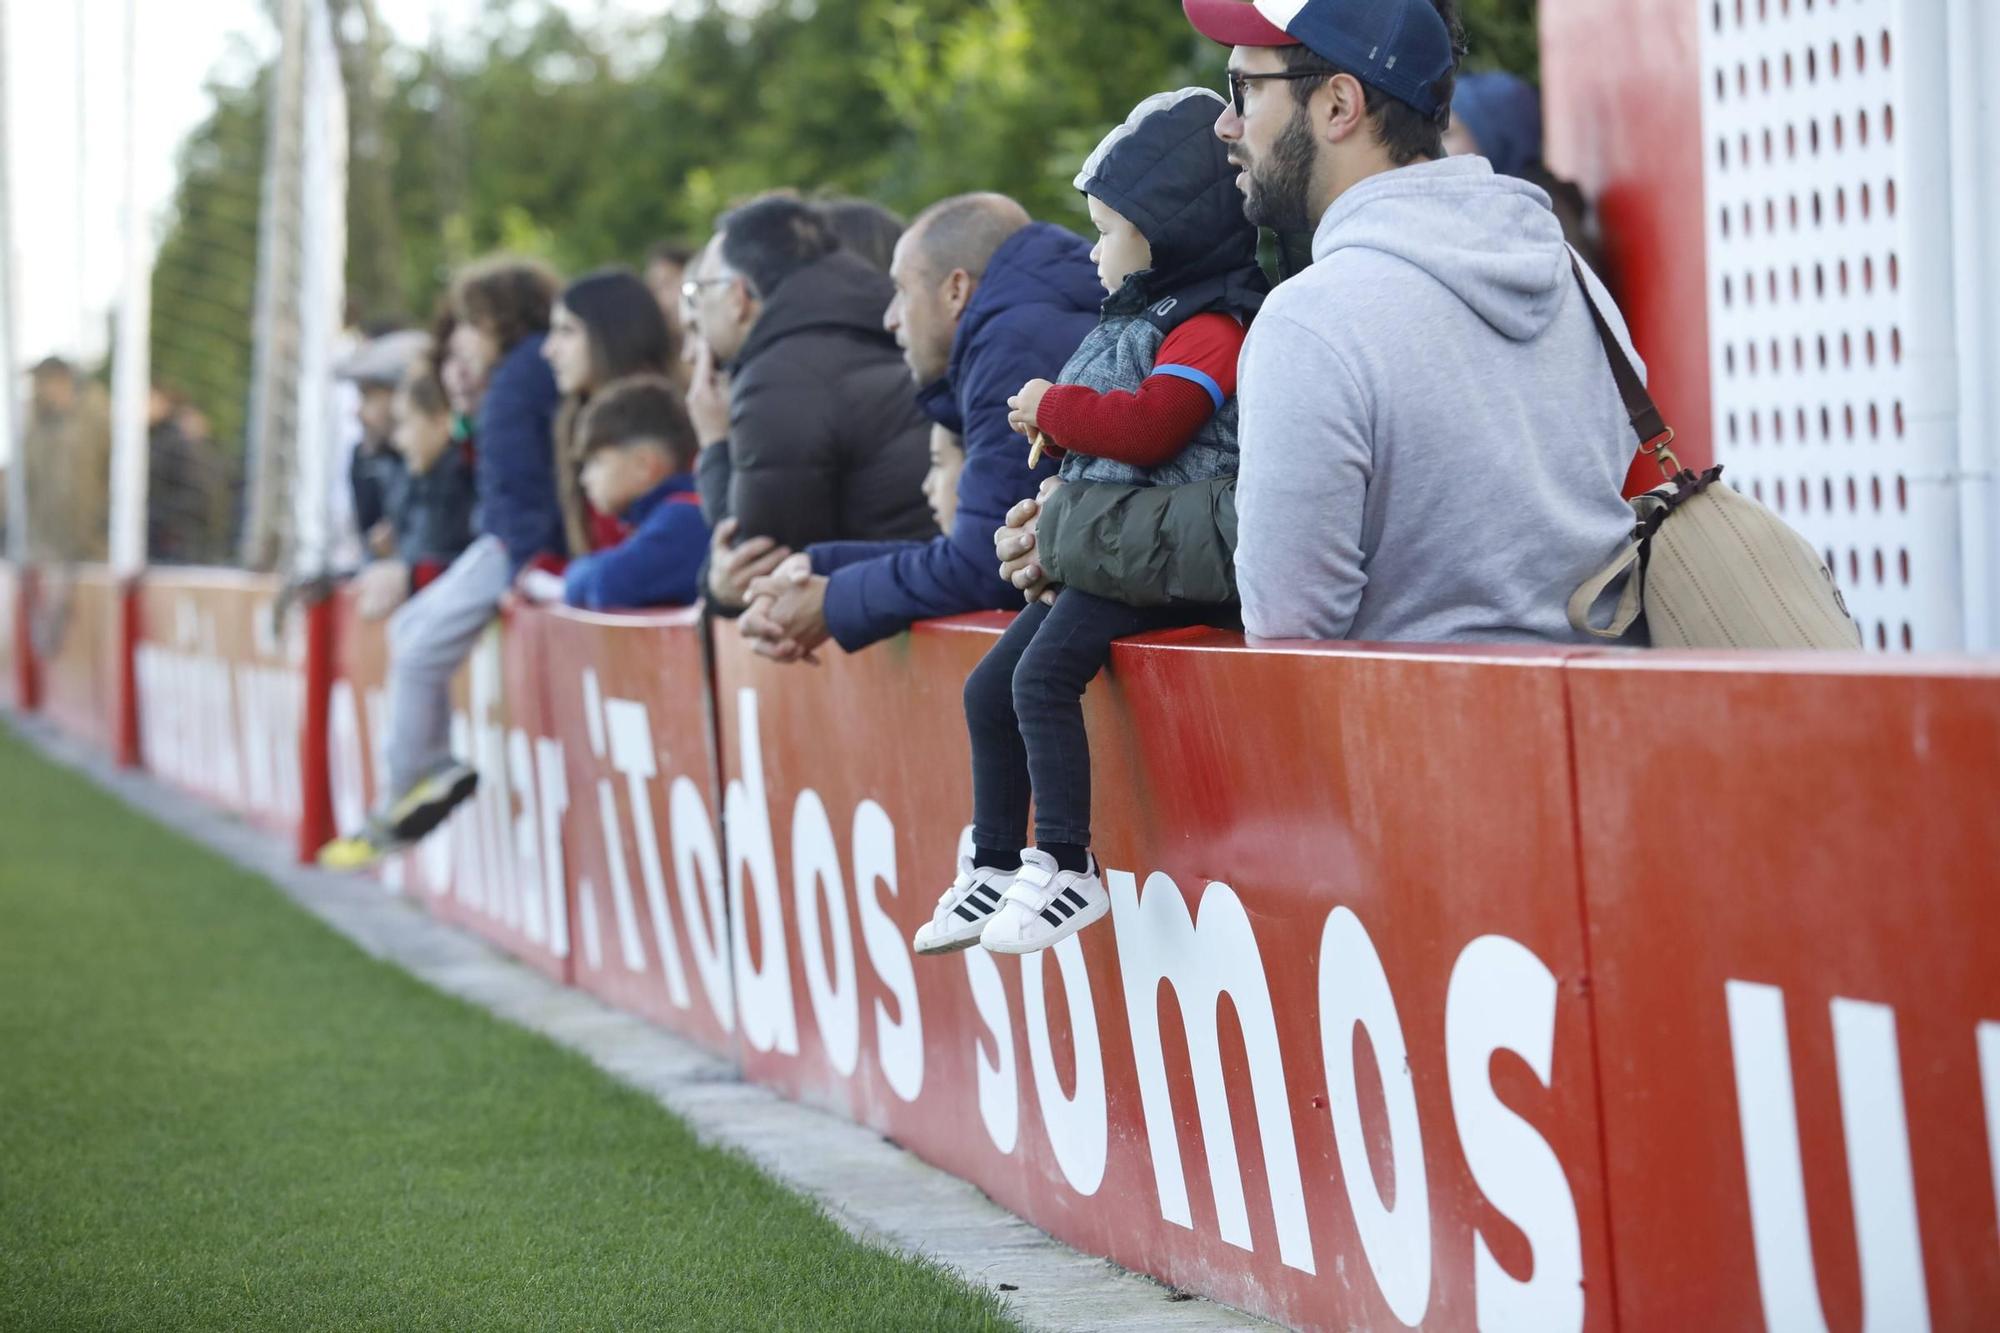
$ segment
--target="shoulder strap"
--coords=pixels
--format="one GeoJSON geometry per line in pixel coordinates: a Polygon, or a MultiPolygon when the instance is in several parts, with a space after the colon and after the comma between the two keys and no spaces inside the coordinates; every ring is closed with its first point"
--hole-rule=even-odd
{"type": "Polygon", "coordinates": [[[1669,449],[1674,436],[1593,296],[1578,256],[1572,247],[1570,251],[1571,266],[1600,339],[1622,400],[1640,445],[1640,451],[1655,460],[1669,478],[1679,471],[1678,460],[1669,449]]]}
{"type": "Polygon", "coordinates": [[[1607,565],[1578,587],[1567,603],[1567,618],[1572,627],[1600,639],[1615,640],[1622,638],[1643,610],[1643,583],[1650,552],[1645,541],[1630,541],[1607,565]],[[1602,629],[1591,623],[1589,617],[1595,602],[1620,577],[1630,570],[1612,620],[1602,629]]]}

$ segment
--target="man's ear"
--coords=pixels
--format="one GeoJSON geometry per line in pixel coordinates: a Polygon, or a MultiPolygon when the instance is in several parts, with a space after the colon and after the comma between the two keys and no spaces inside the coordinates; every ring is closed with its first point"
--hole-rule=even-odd
{"type": "Polygon", "coordinates": [[[1360,130],[1368,116],[1365,88],[1355,77],[1344,72],[1330,77],[1310,102],[1314,132],[1320,140],[1330,144],[1343,142],[1360,130]]]}
{"type": "Polygon", "coordinates": [[[977,281],[966,270],[959,268],[952,271],[945,280],[944,291],[946,304],[954,320],[962,315],[977,287],[977,281]]]}

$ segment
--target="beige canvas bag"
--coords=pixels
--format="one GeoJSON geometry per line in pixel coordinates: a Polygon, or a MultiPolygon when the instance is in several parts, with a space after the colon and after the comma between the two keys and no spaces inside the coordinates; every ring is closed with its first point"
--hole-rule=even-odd
{"type": "Polygon", "coordinates": [[[1589,292],[1578,265],[1577,276],[1643,452],[1661,467],[1665,484],[1631,501],[1637,520],[1631,539],[1612,561],[1577,588],[1566,609],[1572,627],[1602,639],[1620,639],[1643,612],[1655,647],[1770,649],[1857,649],[1862,632],[1847,611],[1830,571],[1810,544],[1762,504],[1724,484],[1720,465],[1698,475],[1682,467],[1670,448],[1674,437],[1589,292]],[[1592,604],[1621,576],[1629,576],[1609,625],[1590,624],[1592,604]]]}

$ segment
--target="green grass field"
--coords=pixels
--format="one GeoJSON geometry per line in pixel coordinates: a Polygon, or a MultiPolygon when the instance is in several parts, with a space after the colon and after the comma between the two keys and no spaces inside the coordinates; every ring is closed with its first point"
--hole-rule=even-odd
{"type": "Polygon", "coordinates": [[[45,763],[0,725],[0,1328],[502,1328],[877,1329],[1010,1327],[996,1299],[933,1268],[864,1246],[736,1156],[699,1146],[681,1122],[553,1044],[505,1025],[368,958],[290,904],[274,888],[133,813],[78,777],[45,763]]]}

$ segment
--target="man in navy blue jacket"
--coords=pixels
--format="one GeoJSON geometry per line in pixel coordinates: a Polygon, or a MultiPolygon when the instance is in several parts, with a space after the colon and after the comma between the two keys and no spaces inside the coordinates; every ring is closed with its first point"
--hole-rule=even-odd
{"type": "Polygon", "coordinates": [[[963,440],[964,466],[957,483],[957,510],[944,535],[920,542],[840,542],[816,544],[752,587],[753,604],[740,625],[765,656],[796,661],[830,637],[850,653],[903,630],[919,619],[990,609],[1019,609],[1022,595],[997,574],[992,535],[1014,503],[1034,495],[1053,463],[1029,468],[1026,445],[1007,425],[1007,399],[1032,378],[1054,378],[1096,321],[1103,296],[1087,242],[1060,227],[1032,222],[1020,204],[1000,194],[972,194],[942,200],[914,220],[896,248],[891,273],[897,291],[883,322],[896,337],[920,389],[918,402],[938,426],[963,440]]]}

